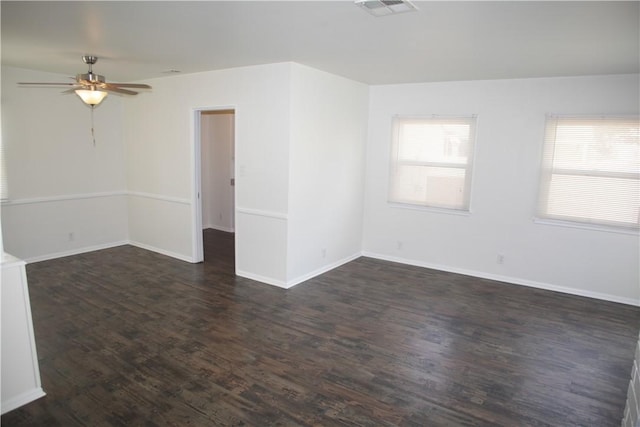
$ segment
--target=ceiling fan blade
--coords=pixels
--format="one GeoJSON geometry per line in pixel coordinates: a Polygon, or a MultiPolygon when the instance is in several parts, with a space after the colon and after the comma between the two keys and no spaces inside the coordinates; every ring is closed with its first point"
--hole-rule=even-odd
{"type": "Polygon", "coordinates": [[[64,86],[72,86],[76,84],[74,83],[51,83],[45,82],[47,83],[41,82],[43,83],[37,82],[20,82],[17,84],[22,85],[34,85],[43,86],[47,85],[64,86]]]}
{"type": "Polygon", "coordinates": [[[17,85],[28,86],[56,86],[69,87],[69,89],[62,91],[63,94],[72,93],[79,89],[91,91],[104,91],[127,95],[136,95],[139,93],[129,88],[144,89],[151,89],[151,85],[132,83],[106,83],[104,76],[93,73],[91,65],[95,64],[98,58],[93,56],[86,55],[82,58],[84,63],[89,65],[89,69],[87,73],[82,74],[78,74],[74,77],[69,78],[75,80],[73,83],[34,82],[21,82],[17,85]]]}
{"type": "Polygon", "coordinates": [[[151,86],[146,84],[139,84],[119,83],[107,83],[108,85],[126,88],[134,88],[147,89],[151,89],[151,86]]]}
{"type": "Polygon", "coordinates": [[[105,91],[131,95],[137,95],[137,92],[116,87],[114,87],[109,84],[105,84],[103,87],[105,91]]]}

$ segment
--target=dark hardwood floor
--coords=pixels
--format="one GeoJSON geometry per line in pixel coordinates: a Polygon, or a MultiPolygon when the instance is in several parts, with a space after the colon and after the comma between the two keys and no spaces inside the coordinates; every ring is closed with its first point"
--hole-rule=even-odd
{"type": "Polygon", "coordinates": [[[48,396],[2,416],[2,426],[233,426],[357,425],[362,426],[620,426],[640,322],[640,308],[633,307],[364,258],[359,259],[287,291],[233,276],[233,235],[206,230],[205,263],[193,265],[130,246],[126,246],[32,264],[27,269],[43,387],[48,396]]]}

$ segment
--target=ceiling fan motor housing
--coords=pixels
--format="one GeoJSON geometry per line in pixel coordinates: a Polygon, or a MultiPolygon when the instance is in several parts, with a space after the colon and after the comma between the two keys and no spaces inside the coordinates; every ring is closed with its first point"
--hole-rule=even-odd
{"type": "Polygon", "coordinates": [[[96,84],[105,83],[105,79],[104,76],[100,75],[90,72],[83,74],[77,74],[76,79],[79,83],[92,85],[90,84],[96,84]]]}
{"type": "Polygon", "coordinates": [[[82,58],[83,62],[89,66],[89,71],[85,74],[78,74],[76,77],[77,82],[82,84],[91,85],[95,85],[105,83],[105,79],[104,76],[99,75],[92,73],[92,65],[96,63],[98,59],[96,56],[90,55],[83,55],[82,58]]]}

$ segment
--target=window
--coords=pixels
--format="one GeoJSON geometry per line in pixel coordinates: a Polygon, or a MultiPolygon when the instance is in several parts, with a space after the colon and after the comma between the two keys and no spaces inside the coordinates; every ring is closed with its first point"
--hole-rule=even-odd
{"type": "Polygon", "coordinates": [[[638,117],[562,117],[550,116],[547,120],[538,210],[538,217],[595,224],[638,228],[640,213],[640,134],[638,117]]]}
{"type": "Polygon", "coordinates": [[[395,117],[394,124],[389,202],[468,211],[470,198],[471,172],[476,122],[475,116],[459,117],[433,117],[423,118],[395,117]]]}

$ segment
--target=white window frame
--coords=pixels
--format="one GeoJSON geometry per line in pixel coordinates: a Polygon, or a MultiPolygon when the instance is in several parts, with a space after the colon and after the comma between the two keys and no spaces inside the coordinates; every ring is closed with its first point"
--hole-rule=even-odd
{"type": "Polygon", "coordinates": [[[419,209],[454,214],[460,214],[465,215],[471,213],[471,196],[473,165],[474,161],[477,130],[477,115],[460,115],[450,116],[446,115],[410,116],[399,115],[392,118],[392,138],[389,177],[388,201],[392,206],[413,209],[419,209]],[[468,156],[465,164],[434,161],[400,160],[398,155],[400,143],[400,127],[404,123],[422,121],[428,122],[465,121],[470,125],[468,156]],[[463,206],[457,207],[445,206],[431,203],[427,200],[421,203],[404,200],[394,197],[393,191],[394,185],[394,180],[400,165],[421,166],[435,168],[446,168],[463,170],[465,175],[463,193],[463,206]]]}
{"type": "MultiPolygon", "coordinates": [[[[610,171],[598,169],[555,167],[555,144],[558,121],[588,121],[599,122],[627,120],[638,121],[639,116],[586,116],[564,115],[547,115],[545,126],[545,132],[542,161],[540,176],[537,209],[534,221],[539,223],[570,227],[637,234],[639,229],[640,213],[635,224],[610,220],[555,214],[549,212],[549,203],[552,179],[555,175],[591,178],[610,178],[640,181],[640,164],[635,173],[610,171]]],[[[625,203],[632,203],[632,200],[625,203]]]]}

